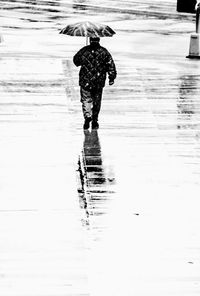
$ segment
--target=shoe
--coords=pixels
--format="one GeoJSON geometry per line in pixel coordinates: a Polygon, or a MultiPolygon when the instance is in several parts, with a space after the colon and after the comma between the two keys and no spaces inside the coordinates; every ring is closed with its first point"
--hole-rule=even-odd
{"type": "Polygon", "coordinates": [[[89,129],[90,125],[91,118],[89,116],[87,119],[86,117],[83,127],[83,129],[89,129]]]}
{"type": "Polygon", "coordinates": [[[99,123],[97,121],[93,121],[92,124],[92,129],[98,129],[99,127],[99,123]]]}

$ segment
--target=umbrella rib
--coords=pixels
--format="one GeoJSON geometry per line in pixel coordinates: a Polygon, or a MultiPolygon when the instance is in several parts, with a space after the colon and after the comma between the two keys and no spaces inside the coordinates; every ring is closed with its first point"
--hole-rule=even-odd
{"type": "Polygon", "coordinates": [[[84,23],[83,26],[84,36],[88,37],[87,36],[88,34],[87,33],[87,27],[88,23],[84,23]]]}

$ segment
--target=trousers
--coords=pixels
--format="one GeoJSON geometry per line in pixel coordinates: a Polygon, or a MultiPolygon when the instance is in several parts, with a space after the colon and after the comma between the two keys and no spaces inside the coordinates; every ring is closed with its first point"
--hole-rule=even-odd
{"type": "Polygon", "coordinates": [[[85,89],[81,87],[80,90],[82,107],[83,115],[85,119],[89,117],[91,117],[93,121],[98,121],[98,117],[100,110],[101,106],[101,102],[102,98],[103,88],[99,88],[90,90],[85,90],[85,89]]]}

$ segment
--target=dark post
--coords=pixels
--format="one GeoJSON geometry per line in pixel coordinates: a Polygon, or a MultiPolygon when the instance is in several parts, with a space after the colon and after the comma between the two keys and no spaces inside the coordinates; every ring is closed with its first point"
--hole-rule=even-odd
{"type": "Polygon", "coordinates": [[[177,0],[177,11],[180,12],[191,13],[195,13],[195,6],[197,1],[195,0],[177,0]]]}
{"type": "Polygon", "coordinates": [[[200,2],[198,2],[196,6],[196,33],[200,34],[198,33],[200,33],[200,24],[199,20],[200,12],[200,2]]]}
{"type": "Polygon", "coordinates": [[[177,0],[177,11],[179,12],[192,13],[196,13],[196,32],[192,34],[191,33],[190,39],[189,56],[188,54],[187,58],[193,58],[200,59],[200,0],[177,0]]]}

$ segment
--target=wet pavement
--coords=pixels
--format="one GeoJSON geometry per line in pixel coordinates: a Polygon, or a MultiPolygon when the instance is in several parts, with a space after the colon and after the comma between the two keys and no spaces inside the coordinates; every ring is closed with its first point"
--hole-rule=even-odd
{"type": "Polygon", "coordinates": [[[2,42],[0,46],[0,131],[1,135],[0,174],[0,295],[7,296],[112,295],[146,295],[189,296],[200,293],[199,221],[200,151],[200,105],[199,101],[200,87],[200,65],[198,61],[184,58],[188,54],[190,34],[195,30],[194,15],[177,14],[174,1],[166,1],[162,4],[158,1],[127,1],[119,2],[108,0],[97,4],[93,1],[2,1],[0,12],[2,42]],[[73,54],[85,44],[85,38],[75,38],[58,34],[59,30],[68,23],[86,19],[107,23],[118,33],[112,38],[103,38],[101,42],[114,56],[118,72],[118,77],[113,87],[106,86],[104,90],[99,131],[84,131],[82,127],[83,121],[79,99],[78,70],[72,63],[73,54]]]}

